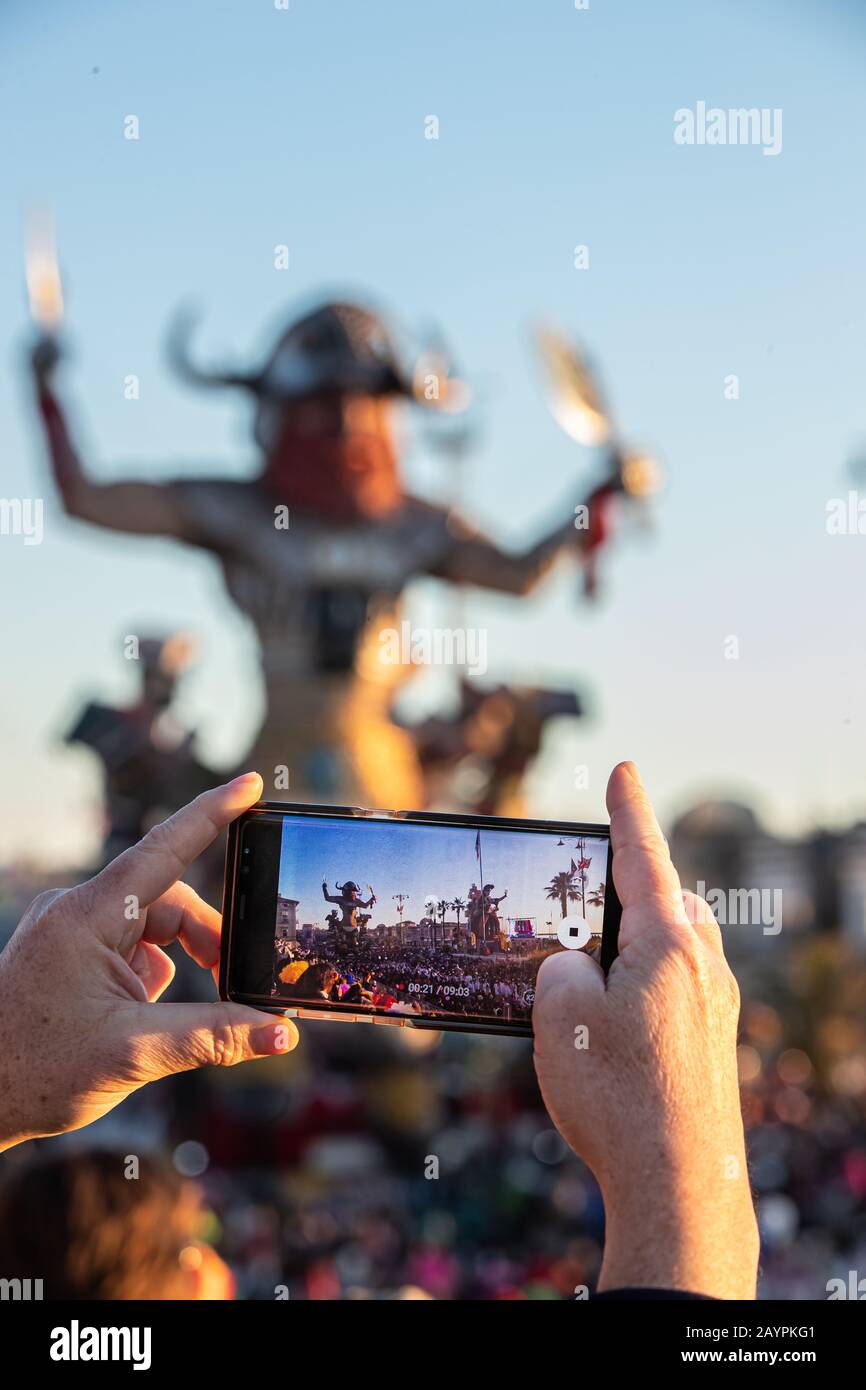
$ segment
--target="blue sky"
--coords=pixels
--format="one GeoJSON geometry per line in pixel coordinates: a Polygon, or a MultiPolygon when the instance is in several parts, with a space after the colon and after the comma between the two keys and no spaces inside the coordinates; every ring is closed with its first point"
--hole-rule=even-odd
{"type": "MultiPolygon", "coordinates": [[[[324,900],[320,884],[326,877],[330,894],[336,894],[336,882],[356,881],[366,901],[370,884],[378,901],[373,908],[372,923],[397,921],[394,893],[407,893],[404,920],[416,920],[423,915],[427,897],[466,900],[471,884],[481,886],[474,828],[366,821],[316,820],[286,818],[283,825],[279,883],[280,895],[298,899],[298,921],[322,924],[331,907],[324,900]]],[[[552,934],[561,918],[560,904],[547,899],[544,890],[556,873],[569,870],[572,857],[576,860],[575,838],[530,832],[482,830],[481,847],[484,881],[494,883],[494,897],[509,892],[500,909],[500,917],[535,917],[536,932],[552,934]]],[[[588,891],[607,878],[607,840],[586,839],[586,855],[592,860],[588,873],[588,891]]],[[[587,916],[591,926],[600,931],[604,909],[587,904],[587,916]]],[[[571,904],[568,913],[580,912],[580,904],[571,904]]]]}
{"type": "MultiPolygon", "coordinates": [[[[863,255],[866,16],[857,4],[596,0],[582,13],[567,0],[422,4],[293,0],[287,13],[265,0],[7,4],[0,11],[0,131],[3,141],[0,421],[3,495],[48,497],[44,544],[0,537],[2,632],[0,860],[25,853],[62,861],[92,849],[97,833],[97,770],[85,750],[64,749],[57,739],[85,696],[127,699],[134,681],[120,654],[124,634],[182,627],[199,636],[202,657],[180,707],[212,760],[230,763],[249,737],[260,711],[253,636],[226,601],[212,561],[166,542],[103,536],[62,518],[46,484],[20,364],[29,328],[21,272],[23,211],[36,201],[54,206],[66,279],[70,359],[62,381],[88,468],[99,478],[254,468],[245,402],[193,394],[173,379],[163,360],[169,315],[190,295],[206,308],[202,351],[255,359],[294,304],[323,287],[368,291],[416,327],[439,325],[484,402],[483,442],[468,464],[462,505],[505,544],[522,548],[592,471],[593,459],[571,443],[548,416],[527,330],[540,315],[554,318],[589,344],[626,435],[659,451],[668,477],[652,535],[628,534],[606,562],[601,601],[590,609],[565,573],[524,603],[469,596],[471,622],[488,627],[490,676],[575,684],[589,701],[591,717],[553,737],[531,783],[531,808],[541,815],[601,819],[606,771],[622,755],[638,761],[665,818],[706,792],[742,795],[782,829],[866,814],[863,708],[866,666],[857,599],[866,579],[866,537],[826,535],[825,505],[851,486],[845,464],[866,446],[863,255]],[[673,112],[697,103],[783,108],[783,153],[770,159],[754,147],[677,147],[673,112]],[[574,244],[590,246],[590,270],[573,269],[574,244]],[[273,269],[276,243],[290,246],[290,270],[273,269]],[[140,400],[123,399],[127,374],[141,377],[140,400]],[[126,115],[139,116],[140,140],[122,139],[126,115]],[[440,140],[423,139],[426,115],[439,116],[440,140]],[[724,399],[724,378],[739,375],[740,400],[724,399]],[[739,637],[740,659],[725,660],[725,638],[739,637]],[[577,764],[588,767],[589,789],[574,790],[577,764]]],[[[444,492],[443,468],[407,421],[406,473],[412,486],[432,496],[444,492]]],[[[412,614],[419,623],[452,621],[446,594],[431,580],[412,593],[412,614]]]]}

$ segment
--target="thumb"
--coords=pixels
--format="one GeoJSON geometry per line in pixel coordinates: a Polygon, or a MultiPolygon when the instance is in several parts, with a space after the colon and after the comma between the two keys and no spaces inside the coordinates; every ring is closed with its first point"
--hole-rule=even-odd
{"type": "Polygon", "coordinates": [[[536,1053],[558,1052],[565,1044],[567,1049],[573,1047],[573,1036],[577,1025],[587,1025],[596,1018],[605,1000],[605,983],[603,973],[597,961],[581,950],[563,950],[548,956],[538,973],[532,1016],[536,1053]]]}
{"type": "Polygon", "coordinates": [[[144,1059],[145,1080],[155,1080],[169,1075],[207,1065],[229,1066],[264,1056],[279,1055],[293,1050],[300,1038],[293,1021],[238,1004],[221,1002],[210,1004],[142,1004],[135,1028],[138,1056],[144,1059]]]}

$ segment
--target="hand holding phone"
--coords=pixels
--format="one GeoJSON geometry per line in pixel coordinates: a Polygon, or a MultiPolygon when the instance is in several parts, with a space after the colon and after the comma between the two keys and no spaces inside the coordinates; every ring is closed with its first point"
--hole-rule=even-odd
{"type": "Polygon", "coordinates": [[[177,940],[197,965],[210,972],[219,959],[220,915],[177,877],[216,837],[220,830],[261,795],[261,777],[250,774],[208,791],[160,824],[93,878],[65,892],[44,892],[30,907],[0,956],[0,1151],[22,1141],[81,1127],[102,1116],[140,1086],[168,1075],[213,1063],[224,1065],[288,1051],[298,1042],[294,1025],[240,1004],[157,1002],[174,975],[174,964],[162,948],[177,940]]]}
{"type": "Polygon", "coordinates": [[[632,764],[620,764],[609,781],[613,880],[622,906],[619,955],[605,980],[596,962],[578,951],[552,957],[540,971],[535,1006],[535,1065],[544,1102],[559,1132],[592,1169],[602,1190],[607,1217],[604,1261],[599,1288],[634,1286],[680,1289],[726,1298],[754,1298],[759,1239],[748,1178],[738,1087],[736,1045],[739,998],[736,982],[725,961],[720,930],[707,904],[690,893],[684,894],[646,792],[632,764]]]}

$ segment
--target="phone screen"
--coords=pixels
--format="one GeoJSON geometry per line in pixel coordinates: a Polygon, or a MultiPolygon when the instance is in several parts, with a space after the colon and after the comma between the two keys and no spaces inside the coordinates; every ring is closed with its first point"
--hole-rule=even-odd
{"type": "Polygon", "coordinates": [[[418,819],[374,819],[322,814],[271,813],[251,819],[239,833],[240,880],[248,885],[238,900],[244,926],[233,933],[236,967],[231,974],[242,995],[290,1007],[453,1025],[498,1025],[508,1031],[529,1031],[537,972],[547,955],[567,948],[599,953],[612,890],[609,886],[609,840],[605,830],[518,822],[514,828],[418,819]]]}

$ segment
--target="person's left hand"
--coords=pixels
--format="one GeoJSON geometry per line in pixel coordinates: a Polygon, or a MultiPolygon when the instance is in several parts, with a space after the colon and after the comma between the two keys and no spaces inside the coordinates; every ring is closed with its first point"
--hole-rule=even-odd
{"type": "Polygon", "coordinates": [[[27,1139],[79,1128],[103,1115],[144,1084],[181,1071],[209,1064],[226,1065],[292,1050],[299,1038],[294,1023],[246,1006],[225,1002],[189,1004],[156,1003],[174,976],[174,964],[161,948],[177,940],[197,964],[216,973],[220,948],[220,915],[179,879],[189,864],[211,844],[221,830],[261,796],[262,779],[254,772],[205,793],[158,826],[89,881],[69,890],[44,893],[33,902],[0,957],[0,1150],[27,1139]]]}

